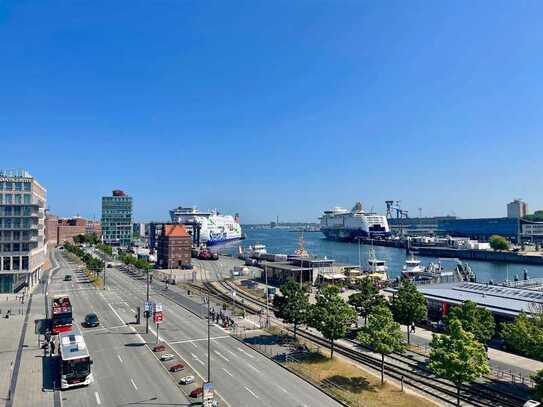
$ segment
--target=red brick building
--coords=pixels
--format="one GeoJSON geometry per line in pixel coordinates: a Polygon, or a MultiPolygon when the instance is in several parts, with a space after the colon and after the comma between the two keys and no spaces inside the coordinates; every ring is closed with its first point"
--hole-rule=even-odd
{"type": "MultiPolygon", "coordinates": [[[[59,245],[65,242],[73,243],[73,238],[78,235],[83,235],[87,234],[87,228],[89,221],[83,218],[78,217],[74,218],[66,219],[59,218],[53,214],[47,213],[45,221],[45,232],[47,243],[50,245],[59,245]]],[[[100,237],[100,234],[96,235],[100,237]]]]}
{"type": "Polygon", "coordinates": [[[57,229],[58,221],[58,217],[48,212],[47,211],[45,221],[45,236],[46,244],[56,246],[58,242],[58,233],[57,229]]]}
{"type": "Polygon", "coordinates": [[[86,226],[85,232],[88,236],[93,234],[100,238],[102,234],[101,222],[100,221],[88,220],[86,226]]]}
{"type": "Polygon", "coordinates": [[[184,265],[189,265],[191,261],[192,238],[188,233],[184,225],[178,224],[164,224],[163,226],[162,233],[159,239],[157,252],[158,256],[158,261],[159,267],[168,269],[179,268],[184,265]]]}

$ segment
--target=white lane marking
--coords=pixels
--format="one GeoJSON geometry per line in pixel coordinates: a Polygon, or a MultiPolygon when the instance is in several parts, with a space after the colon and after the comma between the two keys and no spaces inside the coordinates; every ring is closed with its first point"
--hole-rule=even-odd
{"type": "Polygon", "coordinates": [[[134,310],[135,309],[130,308],[130,311],[133,313],[137,312],[134,310]]]}
{"type": "Polygon", "coordinates": [[[99,406],[101,403],[101,401],[98,393],[97,392],[93,393],[95,394],[96,401],[99,406]]]}
{"type": "Polygon", "coordinates": [[[121,363],[123,363],[123,361],[121,357],[119,356],[121,355],[117,355],[118,358],[121,363]]]}
{"type": "Polygon", "coordinates": [[[110,303],[107,304],[118,318],[123,324],[127,324],[126,323],[120,316],[110,303]]]}
{"type": "Polygon", "coordinates": [[[285,393],[289,393],[288,392],[286,389],[279,385],[277,385],[279,388],[280,389],[285,393]]]}
{"type": "Polygon", "coordinates": [[[132,384],[136,391],[137,389],[138,391],[138,388],[135,383],[133,379],[131,378],[130,380],[132,384]]]}
{"type": "Polygon", "coordinates": [[[250,389],[246,386],[244,386],[245,389],[257,399],[259,399],[259,397],[250,389]]]}
{"type": "Polygon", "coordinates": [[[230,350],[227,350],[232,356],[236,357],[237,355],[230,350]]]}
{"type": "Polygon", "coordinates": [[[230,376],[233,377],[233,375],[227,370],[223,368],[222,369],[223,371],[230,376]]]}
{"type": "Polygon", "coordinates": [[[216,350],[214,350],[214,353],[220,357],[227,362],[229,362],[229,358],[228,360],[226,357],[216,350]]]}
{"type": "Polygon", "coordinates": [[[191,353],[191,356],[198,362],[203,365],[204,365],[204,362],[201,361],[198,357],[198,356],[193,353],[191,353]]]}
{"type": "Polygon", "coordinates": [[[251,355],[244,350],[238,347],[238,350],[247,356],[252,359],[254,359],[254,357],[255,356],[251,355]]]}
{"type": "Polygon", "coordinates": [[[258,369],[249,363],[246,364],[252,369],[257,372],[260,372],[258,369]]]}
{"type": "Polygon", "coordinates": [[[198,348],[198,346],[193,342],[189,342],[196,348],[198,348]]]}
{"type": "MultiPolygon", "coordinates": [[[[170,344],[177,344],[202,341],[207,341],[207,336],[206,338],[190,339],[185,340],[175,341],[170,342],[170,344]]],[[[225,335],[223,336],[212,337],[210,338],[211,340],[228,338],[231,336],[225,335]]]]}

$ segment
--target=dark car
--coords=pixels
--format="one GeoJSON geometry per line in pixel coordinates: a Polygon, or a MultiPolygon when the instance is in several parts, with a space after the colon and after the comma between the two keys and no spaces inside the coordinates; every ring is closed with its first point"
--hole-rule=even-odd
{"type": "Polygon", "coordinates": [[[89,327],[95,327],[99,326],[99,320],[96,314],[92,313],[90,313],[85,316],[84,325],[84,326],[89,327]]]}
{"type": "Polygon", "coordinates": [[[72,281],[72,275],[65,275],[64,277],[64,281],[72,281]]]}
{"type": "Polygon", "coordinates": [[[189,396],[192,398],[196,398],[200,396],[203,392],[203,388],[202,387],[198,387],[190,392],[189,396]]]}

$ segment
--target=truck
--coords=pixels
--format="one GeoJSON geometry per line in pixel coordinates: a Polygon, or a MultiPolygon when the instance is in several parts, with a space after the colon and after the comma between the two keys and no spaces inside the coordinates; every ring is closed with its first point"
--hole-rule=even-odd
{"type": "Polygon", "coordinates": [[[88,385],[93,382],[93,375],[91,371],[92,361],[87,347],[83,337],[78,329],[66,331],[59,334],[60,377],[61,390],[76,386],[88,385]]]}
{"type": "Polygon", "coordinates": [[[52,297],[51,306],[51,331],[54,335],[73,330],[72,329],[72,324],[73,320],[72,315],[72,306],[69,297],[66,295],[56,295],[52,297]]]}

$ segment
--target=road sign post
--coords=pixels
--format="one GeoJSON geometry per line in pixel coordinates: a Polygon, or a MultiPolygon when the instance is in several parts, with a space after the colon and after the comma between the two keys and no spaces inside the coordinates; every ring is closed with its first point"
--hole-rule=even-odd
{"type": "Polygon", "coordinates": [[[205,407],[211,407],[213,406],[214,396],[214,388],[213,383],[209,382],[207,382],[203,384],[202,400],[202,405],[205,407]]]}
{"type": "Polygon", "coordinates": [[[157,331],[156,338],[156,344],[160,343],[159,342],[159,329],[160,323],[164,321],[163,309],[162,304],[158,304],[156,303],[154,304],[153,305],[153,321],[155,322],[157,331]]]}

